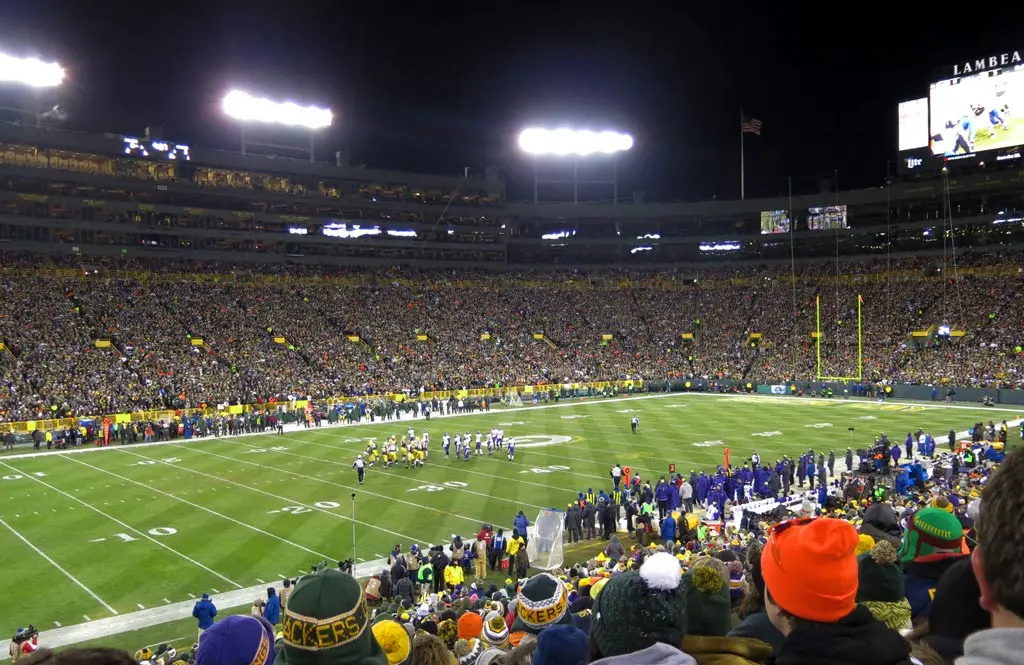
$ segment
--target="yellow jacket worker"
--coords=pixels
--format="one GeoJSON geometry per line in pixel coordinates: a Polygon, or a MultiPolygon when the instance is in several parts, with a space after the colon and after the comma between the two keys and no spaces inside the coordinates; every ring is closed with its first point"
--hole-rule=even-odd
{"type": "Polygon", "coordinates": [[[520,548],[521,547],[525,546],[525,540],[520,536],[516,535],[508,540],[506,548],[507,553],[510,557],[514,557],[520,548]]]}
{"type": "Polygon", "coordinates": [[[445,568],[444,575],[444,579],[446,586],[450,589],[454,589],[454,587],[464,582],[464,573],[462,568],[453,561],[445,568]]]}

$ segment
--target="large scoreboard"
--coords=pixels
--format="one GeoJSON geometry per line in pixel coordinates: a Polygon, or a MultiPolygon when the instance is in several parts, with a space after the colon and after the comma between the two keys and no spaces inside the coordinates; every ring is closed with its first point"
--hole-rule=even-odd
{"type": "Polygon", "coordinates": [[[925,170],[962,163],[966,167],[993,162],[1005,162],[1020,159],[1024,140],[1024,66],[1019,50],[955,64],[929,85],[927,96],[901,102],[898,106],[898,131],[901,171],[925,170]]]}

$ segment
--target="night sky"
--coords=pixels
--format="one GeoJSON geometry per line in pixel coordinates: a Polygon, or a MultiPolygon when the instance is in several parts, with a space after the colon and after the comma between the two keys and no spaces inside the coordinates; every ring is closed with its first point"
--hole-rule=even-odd
{"type": "MultiPolygon", "coordinates": [[[[322,140],[321,155],[349,149],[356,164],[425,172],[458,173],[465,166],[501,165],[516,178],[514,135],[523,124],[586,124],[632,131],[638,142],[623,177],[623,190],[644,189],[649,202],[739,197],[739,117],[741,108],[764,122],[763,136],[747,138],[747,196],[783,194],[790,175],[796,192],[812,192],[838,168],[841,189],[881,185],[888,160],[896,160],[896,107],[899,100],[924,95],[937,66],[1024,47],[1008,33],[1014,21],[993,16],[961,32],[948,14],[920,2],[859,3],[860,17],[846,3],[564,3],[359,2],[290,0],[286,2],[5,0],[0,8],[0,50],[60,60],[72,79],[61,93],[70,114],[68,129],[136,134],[149,124],[163,127],[167,140],[237,150],[237,130],[219,115],[219,99],[232,85],[269,96],[328,104],[336,110],[337,126],[322,140]]],[[[0,106],[18,104],[14,91],[0,90],[0,106]]],[[[511,183],[512,199],[521,186],[511,183]]]]}

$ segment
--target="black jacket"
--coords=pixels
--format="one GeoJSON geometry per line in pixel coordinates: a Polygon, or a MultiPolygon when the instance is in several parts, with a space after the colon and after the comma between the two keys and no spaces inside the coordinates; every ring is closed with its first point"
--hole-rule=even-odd
{"type": "Polygon", "coordinates": [[[909,644],[898,632],[877,621],[866,607],[858,605],[853,612],[834,624],[816,624],[810,629],[798,628],[787,636],[772,662],[776,665],[911,665],[909,644]]]}

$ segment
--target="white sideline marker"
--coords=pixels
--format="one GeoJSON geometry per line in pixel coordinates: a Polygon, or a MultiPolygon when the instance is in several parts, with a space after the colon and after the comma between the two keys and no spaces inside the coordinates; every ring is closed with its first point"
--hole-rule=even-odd
{"type": "Polygon", "coordinates": [[[192,599],[196,599],[196,596],[194,594],[190,593],[188,593],[189,597],[192,599]]]}
{"type": "Polygon", "coordinates": [[[0,525],[8,529],[11,533],[48,562],[67,578],[84,591],[112,614],[117,615],[118,613],[115,609],[84,584],[65,569],[48,555],[0,518],[0,525]]]}
{"type": "Polygon", "coordinates": [[[54,621],[55,626],[59,628],[61,626],[60,622],[54,621]]]}
{"type": "Polygon", "coordinates": [[[164,604],[171,604],[171,601],[165,598],[162,600],[166,603],[164,604]]]}
{"type": "Polygon", "coordinates": [[[146,608],[141,604],[137,604],[137,608],[140,610],[144,610],[146,608]]]}
{"type": "Polygon", "coordinates": [[[220,590],[211,587],[211,591],[218,594],[221,593],[220,590]]]}
{"type": "Polygon", "coordinates": [[[91,620],[89,616],[87,615],[82,615],[84,620],[87,622],[90,622],[91,620]]]}
{"type": "Polygon", "coordinates": [[[258,578],[257,577],[257,581],[262,584],[266,584],[265,580],[258,578]]]}

